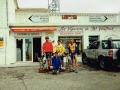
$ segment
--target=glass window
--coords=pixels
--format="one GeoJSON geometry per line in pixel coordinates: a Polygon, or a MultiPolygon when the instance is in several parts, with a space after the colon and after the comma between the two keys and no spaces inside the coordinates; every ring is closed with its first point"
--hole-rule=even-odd
{"type": "Polygon", "coordinates": [[[97,41],[99,39],[98,36],[89,36],[88,38],[89,42],[89,46],[95,41],[97,41]]]}
{"type": "Polygon", "coordinates": [[[120,47],[120,41],[113,41],[112,44],[112,48],[115,49],[119,49],[120,47]]]}
{"type": "Polygon", "coordinates": [[[90,47],[90,49],[98,49],[100,45],[99,41],[97,41],[93,43],[90,47]]]}
{"type": "Polygon", "coordinates": [[[102,40],[102,48],[105,49],[110,49],[111,48],[111,44],[110,40],[102,40]]]}
{"type": "Polygon", "coordinates": [[[68,50],[68,44],[70,43],[70,39],[74,39],[74,41],[78,46],[79,52],[78,50],[78,55],[80,55],[80,53],[82,50],[82,37],[79,36],[75,37],[71,36],[65,37],[66,36],[62,37],[59,37],[57,38],[61,40],[64,47],[65,47],[65,51],[67,54],[68,50]]]}

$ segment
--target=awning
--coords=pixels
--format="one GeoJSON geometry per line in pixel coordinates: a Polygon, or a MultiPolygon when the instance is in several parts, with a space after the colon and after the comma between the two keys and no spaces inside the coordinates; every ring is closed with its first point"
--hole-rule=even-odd
{"type": "Polygon", "coordinates": [[[10,28],[12,29],[12,32],[36,32],[49,31],[53,31],[57,29],[56,27],[29,27],[19,28],[21,27],[17,28],[19,27],[10,28]]]}

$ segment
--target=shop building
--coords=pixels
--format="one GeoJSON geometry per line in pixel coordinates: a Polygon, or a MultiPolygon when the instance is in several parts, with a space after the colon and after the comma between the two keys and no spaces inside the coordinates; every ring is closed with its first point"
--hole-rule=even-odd
{"type": "MultiPolygon", "coordinates": [[[[41,55],[42,47],[42,45],[45,41],[45,37],[49,35],[51,42],[54,41],[56,45],[58,39],[60,39],[62,42],[64,46],[67,47],[67,43],[69,43],[69,39],[74,39],[74,40],[77,44],[79,47],[79,49],[82,53],[82,50],[87,48],[93,41],[98,40],[106,39],[110,38],[115,39],[120,39],[120,14],[118,13],[98,13],[100,14],[92,13],[49,13],[49,9],[18,9],[16,5],[16,8],[11,6],[15,5],[14,4],[13,0],[8,0],[8,2],[4,1],[5,2],[0,2],[5,4],[4,8],[0,9],[1,11],[6,10],[2,16],[0,23],[1,23],[0,28],[0,65],[4,65],[19,62],[37,62],[36,58],[38,54],[41,55]],[[9,9],[6,8],[7,4],[9,8],[9,9]]],[[[66,52],[67,52],[67,48],[66,48],[66,52]]],[[[78,51],[78,55],[80,54],[78,51]]],[[[79,58],[80,60],[80,55],[79,58]]]]}

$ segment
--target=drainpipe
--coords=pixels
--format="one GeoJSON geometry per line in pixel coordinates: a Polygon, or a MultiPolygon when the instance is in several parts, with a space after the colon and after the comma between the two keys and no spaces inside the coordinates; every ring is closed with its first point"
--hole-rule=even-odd
{"type": "MultiPolygon", "coordinates": [[[[8,24],[8,0],[6,0],[6,11],[7,23],[7,29],[8,29],[9,25],[8,24]]],[[[6,49],[7,47],[6,48],[7,44],[7,38],[6,34],[7,34],[5,29],[5,66],[6,64],[6,57],[7,57],[6,53],[6,49]]],[[[8,30],[7,30],[7,31],[8,31],[8,30]]]]}

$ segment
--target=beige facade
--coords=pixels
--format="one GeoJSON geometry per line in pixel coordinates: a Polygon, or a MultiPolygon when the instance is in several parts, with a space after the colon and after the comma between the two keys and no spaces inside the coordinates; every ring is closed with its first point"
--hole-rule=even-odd
{"type": "MultiPolygon", "coordinates": [[[[26,62],[35,62],[35,59],[38,54],[38,52],[41,53],[42,44],[45,40],[45,36],[49,36],[51,41],[55,41],[55,45],[56,44],[58,39],[61,39],[65,47],[69,41],[70,38],[73,38],[78,45],[80,50],[82,51],[83,49],[87,48],[87,46],[95,40],[107,39],[111,37],[114,39],[120,39],[120,13],[50,13],[49,14],[50,10],[41,8],[36,9],[30,8],[22,8],[24,9],[19,8],[17,3],[16,0],[1,0],[0,3],[1,6],[0,11],[4,13],[0,15],[1,22],[0,20],[0,38],[1,36],[0,59],[1,57],[0,65],[4,65],[19,62],[17,61],[26,62]],[[34,46],[37,45],[39,46],[34,46]],[[36,47],[38,48],[33,48],[36,47]]],[[[67,48],[66,51],[67,53],[67,48]]]]}

